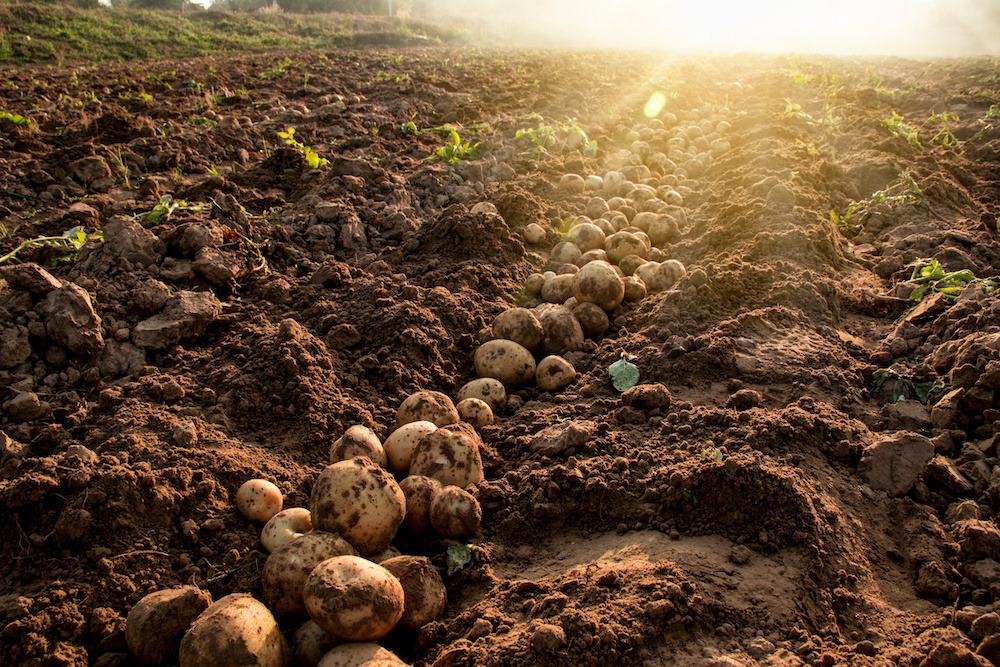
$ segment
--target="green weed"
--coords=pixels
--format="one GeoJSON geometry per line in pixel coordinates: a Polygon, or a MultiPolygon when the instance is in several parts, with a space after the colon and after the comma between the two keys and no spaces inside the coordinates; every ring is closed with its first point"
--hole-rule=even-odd
{"type": "Polygon", "coordinates": [[[868,218],[878,206],[883,206],[891,208],[904,204],[927,205],[926,199],[921,189],[909,172],[904,172],[899,181],[881,190],[874,193],[865,199],[851,202],[844,214],[839,214],[834,210],[830,209],[830,214],[833,221],[847,236],[853,236],[857,234],[868,218]]]}
{"type": "Polygon", "coordinates": [[[279,131],[278,136],[282,138],[286,144],[301,154],[304,164],[312,169],[317,169],[328,164],[328,159],[319,156],[311,147],[300,142],[294,137],[296,131],[295,128],[288,128],[284,131],[279,131]]]}
{"type": "Polygon", "coordinates": [[[14,114],[4,111],[0,111],[0,122],[10,124],[16,127],[22,127],[26,128],[30,127],[32,123],[30,119],[20,114],[14,114]]]}
{"type": "Polygon", "coordinates": [[[893,403],[903,400],[917,400],[922,403],[927,403],[933,395],[943,391],[944,383],[939,380],[921,382],[900,373],[890,368],[884,368],[874,372],[874,380],[871,392],[873,396],[880,392],[886,383],[891,383],[892,397],[893,403]]]}
{"type": "Polygon", "coordinates": [[[451,163],[463,160],[477,159],[479,152],[478,150],[479,142],[471,145],[469,141],[463,142],[455,129],[451,129],[449,133],[450,140],[436,150],[429,156],[422,161],[427,162],[431,162],[440,160],[451,163]]]}
{"type": "Polygon", "coordinates": [[[0,258],[0,265],[8,262],[19,261],[17,255],[27,249],[37,247],[51,247],[66,250],[65,254],[57,256],[50,261],[53,266],[64,262],[75,261],[88,241],[103,241],[103,234],[99,230],[89,234],[81,227],[75,227],[58,236],[41,236],[24,241],[13,250],[0,258]]]}
{"type": "Polygon", "coordinates": [[[155,206],[150,211],[142,213],[136,215],[136,220],[145,226],[150,227],[165,222],[177,211],[186,211],[195,213],[199,213],[207,210],[208,206],[204,204],[190,204],[183,200],[174,200],[171,195],[163,195],[155,206]]]}
{"type": "Polygon", "coordinates": [[[906,121],[904,117],[893,110],[891,117],[882,120],[880,125],[891,134],[905,139],[910,145],[920,149],[924,149],[918,137],[918,129],[914,126],[906,121]]]}
{"type": "Polygon", "coordinates": [[[912,270],[909,282],[919,285],[910,293],[909,299],[915,303],[919,303],[928,293],[940,293],[954,300],[968,286],[972,284],[980,284],[987,293],[993,292],[1000,285],[1000,281],[993,279],[986,280],[977,278],[971,270],[966,269],[953,272],[946,272],[942,265],[936,260],[930,259],[922,259],[910,265],[912,270]]]}

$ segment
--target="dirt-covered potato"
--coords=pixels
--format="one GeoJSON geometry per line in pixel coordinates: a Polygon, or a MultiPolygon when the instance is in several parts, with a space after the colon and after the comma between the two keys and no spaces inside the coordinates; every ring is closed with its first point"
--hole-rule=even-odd
{"type": "Polygon", "coordinates": [[[462,386],[458,392],[457,399],[460,402],[468,398],[477,398],[487,403],[491,408],[495,414],[506,405],[506,390],[503,383],[493,378],[481,378],[471,381],[462,386]]]}
{"type": "Polygon", "coordinates": [[[536,309],[537,316],[542,323],[545,334],[541,347],[546,354],[559,354],[568,351],[581,349],[584,341],[584,336],[582,328],[569,309],[562,305],[544,304],[536,309]]]}
{"type": "Polygon", "coordinates": [[[305,613],[305,606],[302,596],[302,591],[306,580],[314,567],[325,560],[342,555],[356,555],[355,549],[342,537],[337,533],[322,531],[313,531],[277,549],[270,555],[265,563],[262,573],[263,600],[276,616],[289,617],[299,616],[305,613]]]}
{"type": "Polygon", "coordinates": [[[360,554],[374,554],[386,548],[402,522],[405,511],[405,497],[392,475],[366,457],[358,457],[327,466],[321,473],[312,491],[309,505],[315,529],[340,533],[360,554]]]}
{"type": "Polygon", "coordinates": [[[546,279],[544,275],[540,273],[532,273],[525,279],[524,288],[524,292],[530,297],[539,295],[546,279]]]}
{"type": "Polygon", "coordinates": [[[494,423],[494,417],[493,412],[489,405],[480,399],[474,398],[469,398],[460,401],[457,407],[462,421],[471,425],[477,430],[494,423]]]}
{"type": "Polygon", "coordinates": [[[482,511],[479,503],[472,494],[459,487],[446,485],[432,500],[429,516],[432,529],[439,535],[446,538],[463,539],[473,536],[479,529],[482,517],[482,511]]]}
{"type": "Polygon", "coordinates": [[[363,425],[352,425],[332,444],[329,455],[330,463],[334,463],[352,458],[356,456],[366,456],[371,459],[377,464],[384,467],[386,463],[386,455],[381,441],[371,428],[363,425]]]}
{"type": "Polygon", "coordinates": [[[548,303],[562,303],[572,295],[574,279],[574,274],[560,274],[546,279],[543,285],[540,293],[542,300],[548,303]]]}
{"type": "Polygon", "coordinates": [[[495,339],[484,344],[477,349],[474,355],[474,364],[477,374],[482,377],[493,378],[498,380],[506,385],[513,385],[522,384],[531,380],[535,370],[535,361],[530,351],[523,346],[511,340],[495,339]]]}
{"type": "Polygon", "coordinates": [[[415,630],[440,617],[444,612],[447,594],[441,576],[428,558],[417,556],[400,556],[382,562],[381,565],[394,575],[401,583],[404,593],[404,611],[399,623],[401,627],[415,630]]]}
{"type": "Polygon", "coordinates": [[[484,477],[481,453],[482,441],[473,427],[464,423],[443,427],[421,439],[414,452],[410,468],[410,475],[422,475],[436,479],[443,485],[455,485],[463,487],[483,481],[484,477]]]}
{"type": "Polygon", "coordinates": [[[577,267],[582,267],[592,262],[599,261],[608,261],[607,253],[602,249],[593,249],[584,253],[577,259],[576,263],[577,267]]]}
{"type": "Polygon", "coordinates": [[[633,255],[629,255],[622,258],[618,263],[618,267],[620,268],[624,275],[628,276],[632,275],[639,266],[647,261],[643,258],[633,255]]]}
{"type": "Polygon", "coordinates": [[[679,237],[679,232],[677,220],[671,215],[666,213],[662,213],[657,215],[651,222],[646,230],[652,245],[661,248],[665,245],[677,241],[679,237]]]}
{"type": "Polygon", "coordinates": [[[642,300],[646,296],[647,292],[646,286],[641,279],[634,276],[627,276],[622,280],[625,288],[624,302],[632,303],[642,300]]]}
{"type": "Polygon", "coordinates": [[[400,582],[386,569],[366,559],[355,556],[339,556],[320,563],[313,569],[304,586],[303,595],[310,618],[326,631],[340,638],[352,641],[371,641],[385,636],[398,622],[403,613],[404,595],[400,582]]]}
{"type": "Polygon", "coordinates": [[[566,387],[575,379],[576,373],[575,369],[571,363],[560,356],[550,355],[539,362],[536,372],[536,384],[545,391],[555,391],[566,387]]]}
{"type": "Polygon", "coordinates": [[[621,260],[628,256],[635,256],[644,258],[647,250],[647,247],[642,238],[628,231],[619,231],[607,238],[605,244],[604,249],[607,254],[608,261],[613,264],[619,264],[621,260]]]}
{"type": "Polygon", "coordinates": [[[609,313],[620,305],[624,297],[624,285],[622,279],[608,262],[596,261],[583,266],[575,276],[574,289],[574,296],[581,302],[593,302],[609,313]]]}
{"type": "Polygon", "coordinates": [[[160,590],[147,595],[137,602],[126,617],[125,638],[130,652],[143,663],[153,665],[176,664],[181,640],[193,622],[212,603],[211,594],[193,586],[184,586],[177,588],[160,590]]]}
{"type": "Polygon", "coordinates": [[[661,263],[654,261],[649,261],[636,268],[633,275],[641,281],[645,287],[648,293],[660,291],[662,282],[659,277],[658,272],[661,263]]]}
{"type": "Polygon", "coordinates": [[[397,667],[405,665],[403,661],[390,651],[374,643],[368,642],[352,642],[339,645],[328,651],[318,663],[316,667],[388,667],[393,666],[397,667]]]}
{"type": "Polygon", "coordinates": [[[403,425],[388,436],[383,446],[387,457],[387,463],[389,470],[398,475],[405,475],[409,469],[413,451],[420,440],[426,435],[434,431],[438,428],[434,423],[427,421],[415,421],[403,425]]]}
{"type": "Polygon", "coordinates": [[[663,289],[669,289],[681,280],[686,274],[686,270],[683,264],[679,261],[675,259],[668,259],[663,262],[658,269],[657,274],[663,289]]]}
{"type": "Polygon", "coordinates": [[[494,338],[511,340],[530,350],[540,343],[544,334],[541,324],[533,312],[525,308],[518,307],[509,309],[501,313],[494,319],[491,329],[494,338]]]}
{"type": "Polygon", "coordinates": [[[432,478],[421,475],[411,475],[400,481],[400,487],[404,494],[406,502],[406,513],[404,520],[403,527],[413,533],[418,534],[426,531],[430,528],[429,517],[430,506],[434,496],[443,488],[440,482],[432,478]]]}
{"type": "Polygon", "coordinates": [[[429,421],[440,427],[444,425],[458,422],[459,418],[454,404],[448,396],[440,392],[424,390],[410,395],[402,403],[398,409],[394,429],[398,428],[407,423],[418,421],[429,421]]]}
{"type": "Polygon", "coordinates": [[[259,523],[264,524],[282,509],[283,500],[281,492],[275,484],[267,480],[261,479],[250,479],[243,483],[236,493],[235,502],[236,507],[240,514],[249,520],[259,523]]]}
{"type": "Polygon", "coordinates": [[[585,336],[590,338],[594,338],[604,334],[610,327],[610,322],[607,313],[598,305],[590,302],[578,303],[574,308],[572,308],[573,315],[578,321],[585,336]]]}
{"type": "Polygon", "coordinates": [[[297,507],[283,510],[274,515],[265,525],[261,533],[261,542],[268,552],[272,552],[284,544],[299,537],[312,530],[311,516],[309,510],[305,508],[297,507]]]}
{"type": "Polygon", "coordinates": [[[554,246],[549,254],[550,260],[557,264],[570,264],[575,263],[582,253],[581,249],[576,245],[567,241],[562,241],[554,246]]]}
{"type": "Polygon", "coordinates": [[[272,614],[263,603],[246,594],[230,594],[212,604],[194,621],[181,641],[179,652],[179,667],[203,667],[208,664],[217,667],[240,667],[251,665],[258,667],[286,667],[288,660],[289,652],[280,629],[272,614]]]}
{"type": "Polygon", "coordinates": [[[329,650],[343,643],[341,639],[335,637],[321,628],[313,620],[308,620],[295,631],[293,641],[294,663],[295,667],[316,667],[329,650]]]}
{"type": "Polygon", "coordinates": [[[524,227],[523,235],[526,242],[532,245],[538,245],[545,241],[546,235],[545,229],[537,223],[530,223],[524,227]]]}

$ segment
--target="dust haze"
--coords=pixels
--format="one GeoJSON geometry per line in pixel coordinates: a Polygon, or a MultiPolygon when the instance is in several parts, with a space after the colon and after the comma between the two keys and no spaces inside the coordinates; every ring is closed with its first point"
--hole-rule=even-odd
{"type": "Polygon", "coordinates": [[[918,56],[1000,55],[1000,0],[757,0],[686,0],[424,0],[425,11],[470,20],[482,25],[486,34],[505,42],[529,46],[659,49],[682,52],[790,52],[845,55],[864,54],[918,56]]]}

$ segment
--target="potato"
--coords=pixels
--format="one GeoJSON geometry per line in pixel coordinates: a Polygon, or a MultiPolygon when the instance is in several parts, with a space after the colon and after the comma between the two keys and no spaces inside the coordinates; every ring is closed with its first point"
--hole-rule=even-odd
{"type": "Polygon", "coordinates": [[[658,272],[660,262],[650,261],[636,268],[633,275],[640,280],[641,280],[648,293],[660,291],[662,282],[659,277],[658,272]]]}
{"type": "Polygon", "coordinates": [[[525,280],[524,291],[531,296],[538,295],[541,291],[546,279],[544,275],[540,273],[532,273],[525,280]]]}
{"type": "Polygon", "coordinates": [[[571,173],[567,173],[560,178],[559,187],[574,194],[578,194],[584,192],[585,188],[585,183],[583,178],[577,174],[571,173]]]}
{"type": "Polygon", "coordinates": [[[574,284],[574,296],[581,302],[594,302],[608,313],[620,305],[624,297],[624,284],[621,278],[608,262],[596,261],[586,265],[576,274],[574,284]]]}
{"type": "Polygon", "coordinates": [[[622,271],[625,276],[631,276],[639,266],[647,261],[643,258],[633,255],[629,255],[624,257],[618,262],[618,266],[622,271]]]}
{"type": "Polygon", "coordinates": [[[283,510],[274,515],[265,525],[261,533],[261,541],[264,547],[270,552],[312,530],[311,516],[309,510],[305,508],[298,507],[283,510]]]}
{"type": "Polygon", "coordinates": [[[612,235],[606,240],[604,249],[607,254],[607,260],[613,264],[619,264],[626,256],[636,256],[644,259],[647,249],[648,249],[642,238],[628,231],[619,231],[612,235]]]}
{"type": "Polygon", "coordinates": [[[443,488],[440,482],[432,478],[421,475],[411,475],[400,481],[400,486],[406,500],[406,512],[403,525],[409,531],[416,534],[423,533],[430,527],[429,518],[430,505],[434,495],[443,488]]]}
{"type": "Polygon", "coordinates": [[[300,616],[306,612],[302,591],[306,580],[315,566],[332,557],[344,555],[356,555],[356,551],[346,540],[336,533],[316,530],[290,542],[275,550],[266,560],[262,573],[263,600],[276,616],[289,617],[300,616]]]}
{"type": "Polygon", "coordinates": [[[573,285],[575,279],[573,274],[560,274],[547,279],[542,288],[540,294],[543,301],[550,303],[562,303],[572,295],[573,285]]]}
{"type": "Polygon", "coordinates": [[[316,667],[385,667],[406,665],[394,653],[374,643],[366,642],[351,642],[335,647],[325,654],[316,667]]]}
{"type": "Polygon", "coordinates": [[[540,343],[544,335],[541,324],[533,312],[525,308],[518,307],[509,309],[497,315],[492,324],[491,330],[494,338],[511,340],[530,350],[540,343]]]}
{"type": "Polygon", "coordinates": [[[474,535],[480,527],[482,516],[482,511],[479,503],[472,494],[457,486],[446,486],[432,499],[429,516],[432,529],[440,536],[455,539],[465,539],[474,535]]]}
{"type": "Polygon", "coordinates": [[[602,249],[593,249],[584,253],[577,259],[576,264],[578,267],[582,267],[587,264],[596,261],[607,261],[607,253],[602,249]]]}
{"type": "Polygon", "coordinates": [[[560,305],[545,304],[536,309],[537,315],[542,324],[546,334],[541,347],[543,351],[549,354],[560,354],[566,351],[581,349],[584,341],[584,335],[581,327],[568,308],[560,305]]]}
{"type": "Polygon", "coordinates": [[[494,416],[491,407],[480,399],[473,398],[468,398],[458,403],[457,407],[462,421],[471,425],[477,430],[494,423],[494,416]]]}
{"type": "Polygon", "coordinates": [[[405,499],[398,485],[391,475],[366,457],[358,457],[327,466],[321,473],[312,491],[310,502],[313,524],[316,529],[340,533],[360,554],[373,554],[385,549],[391,541],[402,521],[405,511],[405,499]]]}
{"type": "Polygon", "coordinates": [[[364,558],[346,555],[329,559],[316,566],[306,581],[303,592],[306,607],[310,616],[321,628],[335,636],[352,641],[369,641],[378,639],[388,634],[401,618],[404,604],[404,594],[401,584],[388,570],[364,558]]]}
{"type": "Polygon", "coordinates": [[[603,187],[603,179],[601,176],[593,175],[588,175],[585,179],[585,184],[586,190],[601,190],[603,187]]]}
{"type": "Polygon", "coordinates": [[[479,202],[472,206],[470,212],[474,215],[480,214],[493,215],[500,215],[496,205],[491,202],[483,201],[484,202],[479,202]]]}
{"type": "Polygon", "coordinates": [[[483,481],[484,475],[480,450],[482,445],[480,437],[469,424],[460,423],[443,427],[421,439],[414,452],[410,470],[411,475],[422,475],[436,479],[444,485],[455,485],[463,487],[483,481]]]}
{"type": "Polygon", "coordinates": [[[545,229],[537,223],[530,223],[524,227],[523,234],[525,241],[530,244],[535,245],[543,243],[546,237],[545,229]]]}
{"type": "Polygon", "coordinates": [[[593,218],[600,217],[602,213],[608,210],[607,202],[601,197],[592,197],[587,201],[586,209],[588,216],[593,218]]]}
{"type": "Polygon", "coordinates": [[[495,414],[506,405],[506,391],[502,382],[493,378],[480,378],[464,384],[457,394],[457,400],[460,402],[468,398],[477,398],[487,403],[495,414]]]}
{"type": "Polygon", "coordinates": [[[578,266],[574,264],[564,264],[559,266],[556,273],[559,275],[570,275],[575,274],[578,270],[578,266]]]}
{"type": "Polygon", "coordinates": [[[575,379],[576,371],[572,364],[560,356],[551,355],[544,358],[538,365],[536,372],[536,384],[545,391],[555,391],[563,388],[568,385],[575,379]]]}
{"type": "Polygon", "coordinates": [[[572,226],[566,234],[566,240],[574,244],[584,253],[590,250],[599,249],[603,249],[605,241],[605,234],[603,230],[592,222],[588,222],[572,226]]]}
{"type": "Polygon", "coordinates": [[[273,616],[264,604],[246,594],[230,594],[213,603],[194,621],[181,641],[179,652],[179,667],[203,667],[208,664],[217,667],[238,667],[250,665],[261,667],[285,667],[288,661],[289,653],[283,636],[273,616]]]}
{"type": "Polygon", "coordinates": [[[634,276],[626,276],[623,280],[625,288],[624,302],[636,302],[641,300],[645,297],[647,292],[645,284],[638,278],[634,276]]]}
{"type": "MultiPolygon", "coordinates": [[[[573,315],[579,323],[583,332],[586,337],[593,338],[604,334],[610,327],[610,322],[608,316],[603,309],[594,303],[586,302],[577,304],[572,310],[573,315]]],[[[538,375],[538,371],[536,367],[536,376],[538,375]]]]}
{"type": "Polygon", "coordinates": [[[677,220],[671,215],[666,213],[662,213],[657,215],[646,230],[652,245],[662,248],[665,244],[675,242],[679,237],[679,230],[677,220]]]}
{"type": "Polygon", "coordinates": [[[399,580],[404,592],[404,610],[398,625],[407,629],[416,630],[430,622],[439,619],[445,610],[447,593],[441,577],[428,558],[417,556],[399,556],[380,563],[399,580]]]}
{"type": "Polygon", "coordinates": [[[160,590],[146,595],[127,613],[125,628],[125,639],[129,649],[141,662],[153,665],[176,664],[181,640],[193,622],[212,602],[210,593],[193,586],[185,586],[177,588],[160,590]]]}
{"type": "Polygon", "coordinates": [[[250,479],[243,483],[236,493],[235,504],[239,513],[249,520],[264,524],[282,509],[283,500],[281,492],[275,484],[267,480],[261,479],[250,479]]]}
{"type": "Polygon", "coordinates": [[[330,463],[334,463],[352,458],[356,456],[366,456],[371,459],[377,464],[384,467],[386,463],[386,455],[382,443],[376,434],[368,427],[361,425],[353,425],[346,430],[342,436],[335,441],[331,447],[329,457],[330,463]]]}
{"type": "Polygon", "coordinates": [[[448,396],[440,392],[424,390],[416,392],[405,399],[398,409],[394,429],[397,429],[404,424],[417,421],[429,421],[440,427],[447,424],[457,423],[459,419],[457,411],[454,404],[448,396]]]}
{"type": "Polygon", "coordinates": [[[610,225],[617,231],[623,230],[629,223],[628,217],[623,213],[619,211],[609,211],[602,215],[602,219],[607,220],[610,225]]]}
{"type": "Polygon", "coordinates": [[[657,271],[658,278],[661,282],[663,289],[670,289],[686,275],[686,271],[684,265],[676,259],[668,259],[661,264],[657,271]]]}
{"type": "Polygon", "coordinates": [[[304,623],[296,630],[293,641],[294,649],[295,667],[316,667],[329,650],[343,643],[341,639],[335,637],[321,628],[314,621],[310,620],[304,623]]]}
{"type": "Polygon", "coordinates": [[[531,352],[521,345],[513,341],[501,339],[497,339],[488,342],[479,347],[474,355],[474,366],[479,376],[497,379],[506,385],[522,384],[531,380],[535,370],[535,362],[531,352]]]}
{"type": "Polygon", "coordinates": [[[555,263],[560,264],[570,264],[575,263],[576,259],[583,253],[578,246],[568,241],[564,241],[555,245],[550,252],[550,260],[555,263]]]}
{"type": "Polygon", "coordinates": [[[601,217],[593,220],[593,223],[599,227],[604,232],[606,237],[616,233],[619,229],[614,222],[607,218],[601,217]]]}
{"type": "Polygon", "coordinates": [[[625,176],[619,171],[608,171],[603,178],[603,186],[604,192],[608,193],[617,192],[618,189],[626,180],[625,176]]]}
{"type": "Polygon", "coordinates": [[[387,463],[389,470],[398,475],[404,475],[408,472],[414,449],[421,438],[438,428],[434,423],[427,421],[418,421],[405,424],[389,435],[383,445],[387,456],[387,463]]]}

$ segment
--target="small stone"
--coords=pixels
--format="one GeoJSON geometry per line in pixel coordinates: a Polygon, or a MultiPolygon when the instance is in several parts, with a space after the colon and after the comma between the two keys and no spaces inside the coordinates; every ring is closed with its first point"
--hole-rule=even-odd
{"type": "Polygon", "coordinates": [[[763,396],[757,391],[750,389],[742,389],[729,396],[726,405],[727,408],[735,409],[739,411],[743,411],[758,407],[763,404],[763,396]]]}
{"type": "Polygon", "coordinates": [[[139,347],[153,349],[163,349],[182,340],[198,336],[221,314],[222,305],[212,293],[202,292],[181,291],[171,297],[164,309],[160,313],[138,323],[133,330],[133,343],[139,347]]]}
{"type": "Polygon", "coordinates": [[[1000,559],[1000,530],[991,522],[973,519],[956,522],[955,533],[962,551],[966,556],[976,559],[990,558],[996,560],[1000,559]]]}
{"type": "Polygon", "coordinates": [[[190,422],[185,421],[175,425],[172,431],[172,437],[175,443],[181,447],[190,447],[196,444],[198,440],[198,433],[196,427],[190,422]]]}
{"type": "Polygon", "coordinates": [[[621,400],[624,405],[643,411],[664,410],[670,407],[672,399],[670,391],[662,384],[657,383],[653,384],[642,384],[636,385],[622,393],[621,400]]]}
{"type": "Polygon", "coordinates": [[[16,324],[0,328],[0,369],[8,369],[16,367],[29,359],[32,351],[29,339],[29,329],[25,326],[16,324]]]}
{"type": "Polygon", "coordinates": [[[973,622],[968,635],[976,642],[980,642],[988,636],[998,634],[1000,634],[1000,615],[995,612],[990,612],[980,616],[973,622]]]}
{"type": "Polygon", "coordinates": [[[87,184],[98,180],[112,177],[112,172],[110,167],[104,158],[99,156],[88,156],[70,163],[69,167],[74,176],[82,183],[87,184]]]}
{"type": "Polygon", "coordinates": [[[934,455],[934,446],[927,437],[914,433],[905,431],[884,436],[863,451],[859,470],[866,482],[872,489],[885,491],[891,496],[903,496],[911,490],[927,464],[934,455]]]}
{"type": "Polygon", "coordinates": [[[743,545],[736,545],[731,549],[728,557],[729,561],[737,565],[744,565],[749,562],[752,557],[753,553],[749,548],[743,545]]]}
{"type": "Polygon", "coordinates": [[[915,585],[916,592],[922,596],[934,598],[952,599],[958,593],[958,585],[951,581],[948,576],[950,569],[938,561],[933,560],[922,565],[919,571],[915,585]]]}
{"type": "Polygon", "coordinates": [[[82,288],[75,284],[70,283],[48,293],[47,297],[36,308],[44,323],[48,338],[77,354],[88,355],[100,350],[105,346],[101,328],[101,320],[94,309],[90,295],[82,288]]]}
{"type": "Polygon", "coordinates": [[[554,653],[563,647],[566,642],[566,637],[565,632],[561,627],[550,624],[540,624],[534,631],[530,639],[530,645],[536,652],[543,653],[554,653]]]}
{"type": "Polygon", "coordinates": [[[48,293],[62,286],[61,282],[44,269],[33,263],[7,265],[0,269],[0,275],[5,279],[13,291],[26,291],[32,293],[48,293]]]}
{"type": "Polygon", "coordinates": [[[50,407],[48,403],[40,400],[36,393],[28,391],[20,391],[11,400],[4,404],[4,408],[11,420],[15,422],[30,421],[47,413],[50,407]]]}
{"type": "Polygon", "coordinates": [[[571,421],[550,426],[540,431],[529,440],[528,445],[533,451],[546,456],[554,456],[572,448],[578,448],[588,441],[593,434],[594,426],[589,422],[571,421]]]}
{"type": "Polygon", "coordinates": [[[982,640],[976,650],[976,654],[985,658],[994,666],[1000,665],[1000,634],[995,634],[986,637],[982,640]]]}
{"type": "Polygon", "coordinates": [[[113,216],[105,227],[104,232],[104,251],[115,255],[133,264],[143,267],[148,267],[161,261],[166,251],[165,245],[156,235],[142,227],[138,222],[125,216],[113,216]]]}

